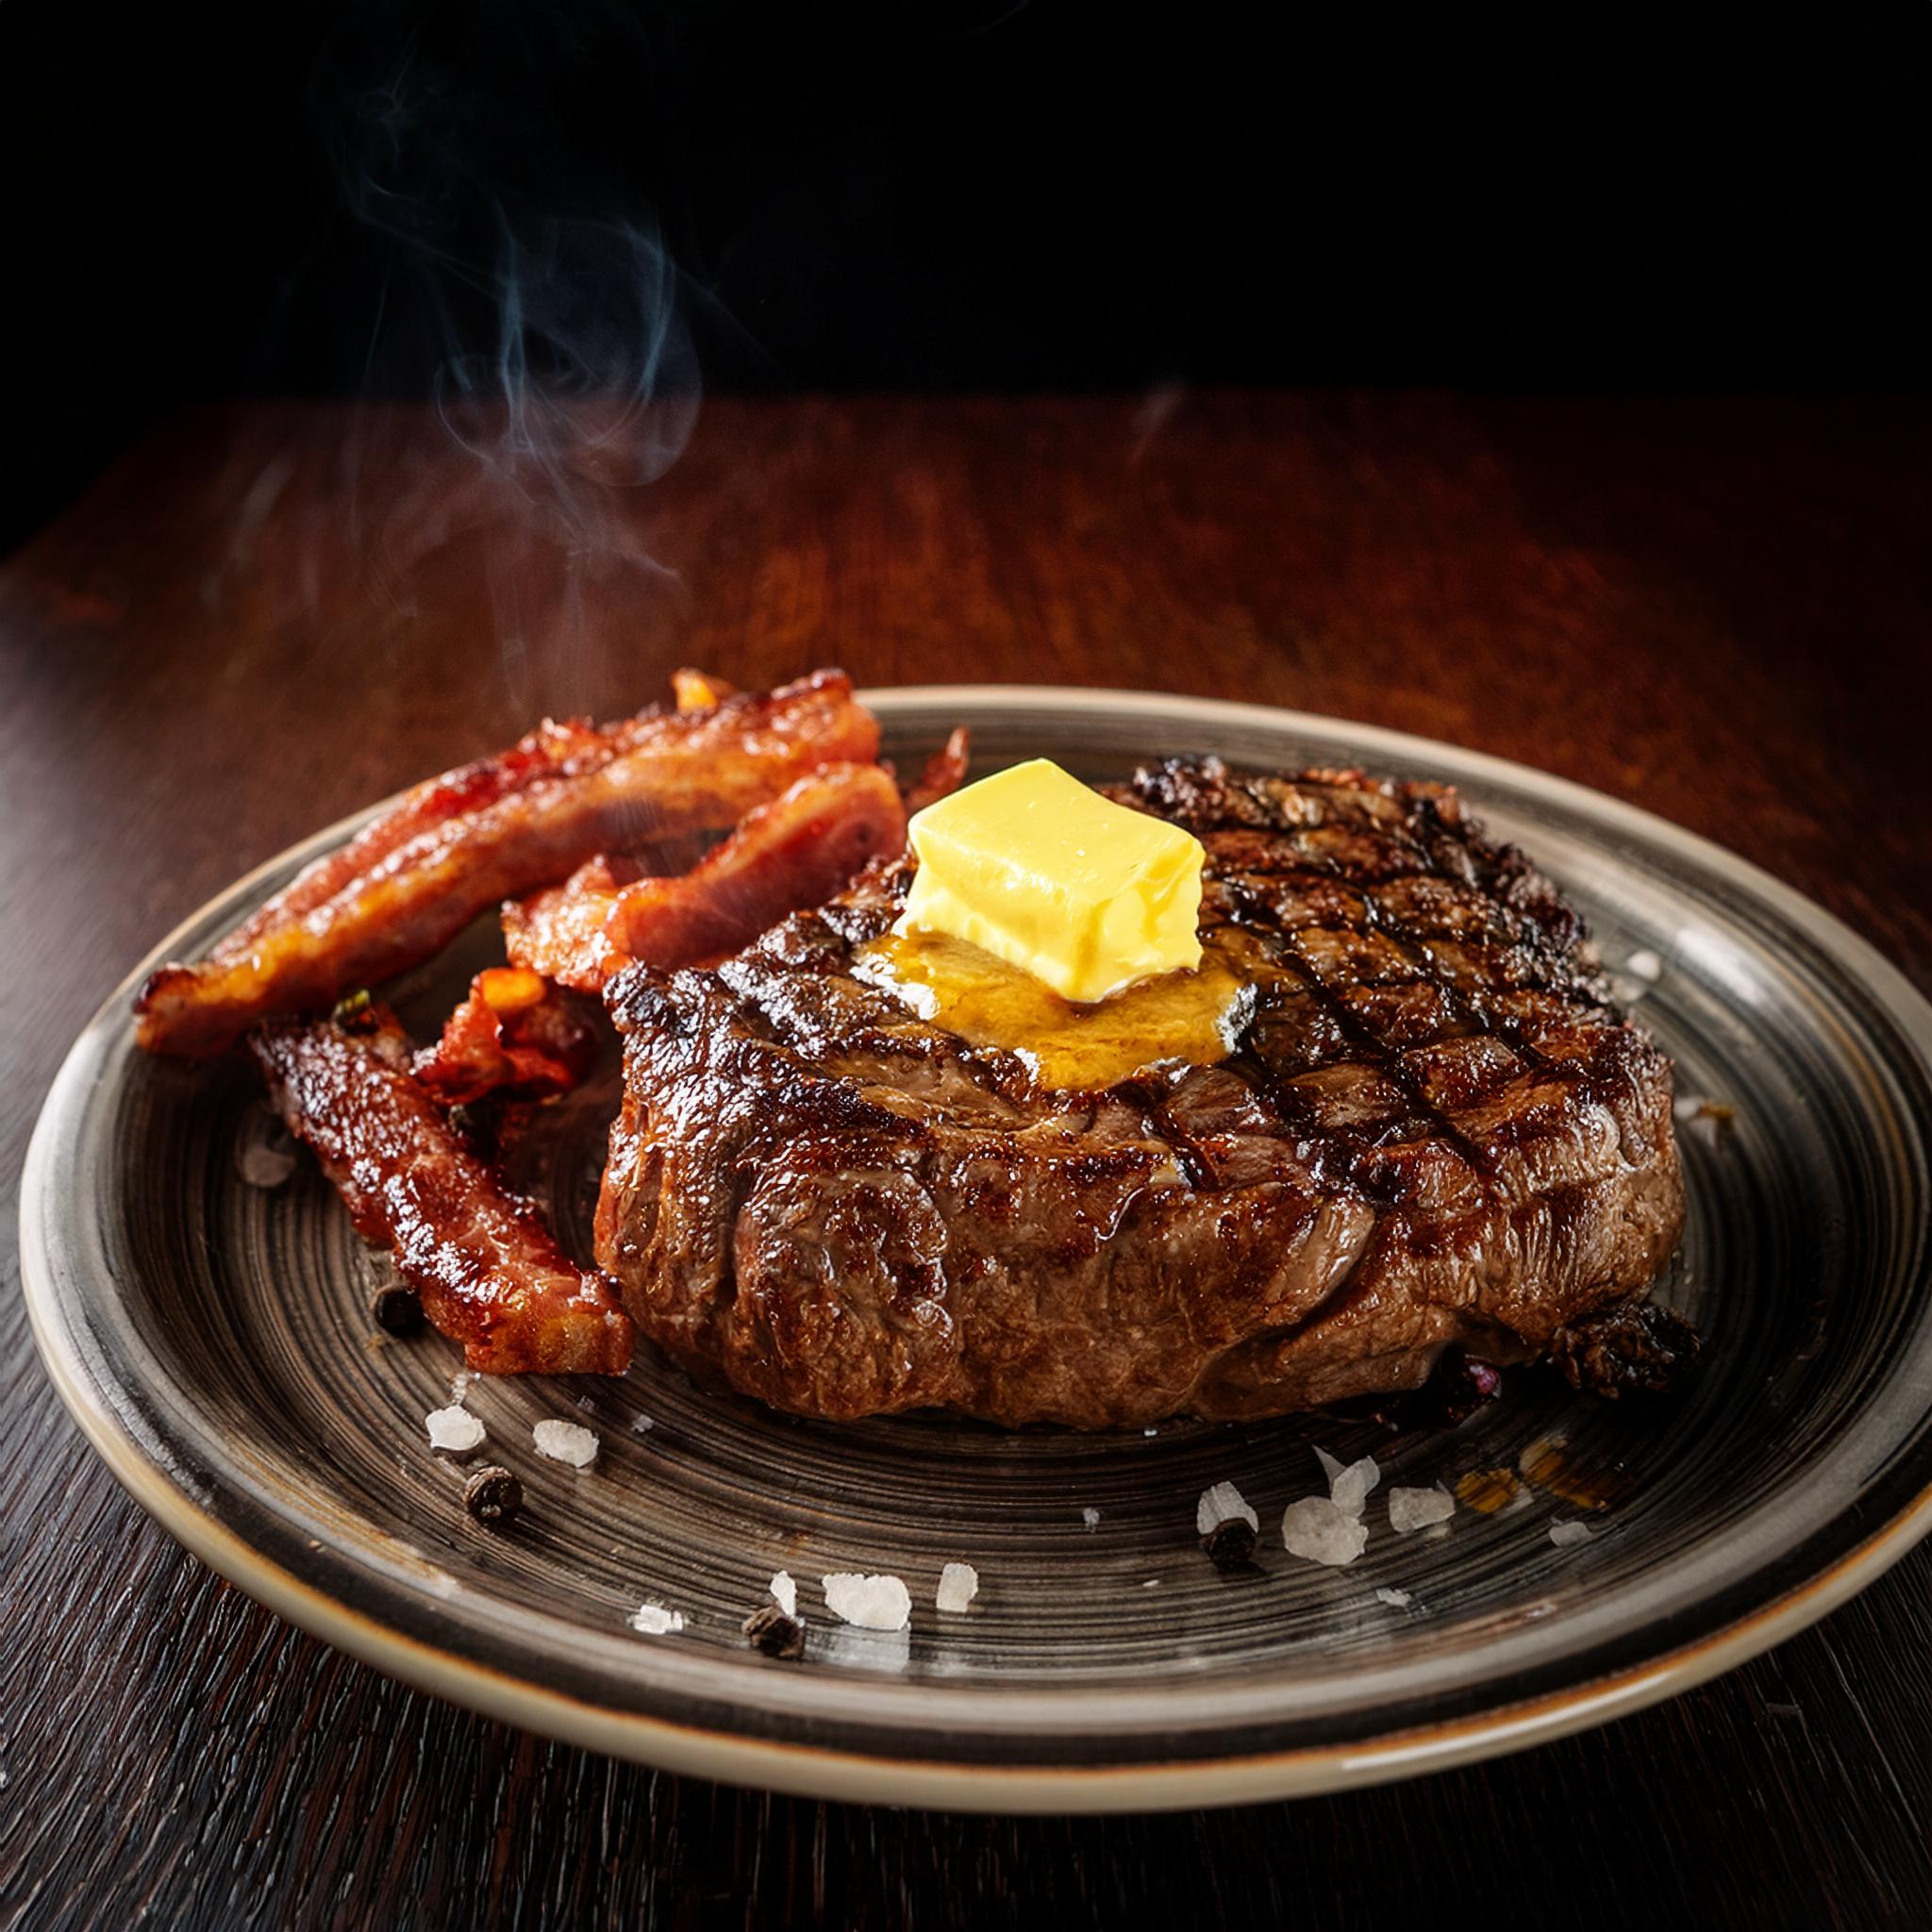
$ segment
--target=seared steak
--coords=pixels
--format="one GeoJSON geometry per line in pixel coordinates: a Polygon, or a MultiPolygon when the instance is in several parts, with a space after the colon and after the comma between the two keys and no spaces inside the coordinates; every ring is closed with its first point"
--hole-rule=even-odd
{"type": "Polygon", "coordinates": [[[1447,789],[1329,771],[1249,778],[1200,759],[1145,769],[1115,795],[1195,831],[1209,852],[1202,933],[1255,988],[1255,1008],[1234,1055],[1217,1065],[1159,1064],[1106,1091],[1041,1091],[1021,1055],[972,1047],[852,973],[854,953],[897,917],[912,863],[882,862],[820,911],[795,916],[712,971],[627,971],[609,991],[625,1046],[625,1092],[599,1206],[598,1254],[639,1327],[692,1373],[800,1414],[841,1419],[933,1406],[1013,1424],[1141,1425],[1175,1414],[1250,1418],[1420,1384],[1448,1343],[1503,1361],[1556,1351],[1573,1376],[1619,1357],[1587,1340],[1592,1325],[1642,1293],[1677,1241],[1684,1209],[1666,1058],[1613,1010],[1577,956],[1578,920],[1520,852],[1488,843],[1447,789]]]}

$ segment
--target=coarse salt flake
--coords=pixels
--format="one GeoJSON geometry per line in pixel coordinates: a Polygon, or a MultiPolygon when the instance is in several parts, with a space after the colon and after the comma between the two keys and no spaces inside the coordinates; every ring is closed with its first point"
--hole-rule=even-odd
{"type": "Polygon", "coordinates": [[[597,1458],[599,1440],[591,1430],[580,1424],[559,1420],[546,1419],[533,1425],[533,1441],[540,1456],[581,1469],[589,1466],[597,1458]]]}
{"type": "Polygon", "coordinates": [[[1324,1481],[1330,1486],[1331,1491],[1335,1481],[1341,1474],[1345,1466],[1341,1459],[1320,1446],[1315,1444],[1313,1452],[1323,1471],[1324,1481]]]}
{"type": "Polygon", "coordinates": [[[483,1424],[460,1406],[453,1405],[429,1413],[425,1421],[433,1449],[458,1454],[472,1452],[483,1442],[486,1433],[483,1424]]]}
{"type": "Polygon", "coordinates": [[[962,1562],[951,1561],[943,1566],[936,1592],[936,1607],[941,1612],[955,1614],[965,1612],[977,1592],[979,1585],[978,1574],[974,1566],[962,1562]]]}
{"type": "Polygon", "coordinates": [[[1364,1457],[1341,1469],[1331,1477],[1330,1497],[1338,1508],[1347,1515],[1358,1517],[1362,1514],[1369,1495],[1380,1481],[1379,1466],[1372,1457],[1364,1457]]]}
{"type": "Polygon", "coordinates": [[[1081,1515],[1084,1525],[1090,1529],[1096,1527],[1101,1520],[1101,1513],[1098,1508],[1090,1506],[1082,1508],[1081,1515]]]}
{"type": "Polygon", "coordinates": [[[1196,1526],[1198,1536],[1208,1536],[1220,1524],[1236,1519],[1245,1520],[1250,1528],[1259,1531],[1259,1517],[1232,1482],[1222,1481],[1215,1484],[1202,1493],[1197,1504],[1196,1526]]]}
{"type": "Polygon", "coordinates": [[[1284,1544],[1291,1553],[1310,1561],[1337,1567],[1355,1561],[1365,1549],[1369,1531],[1364,1522],[1341,1509],[1330,1497],[1312,1496],[1290,1505],[1284,1515],[1282,1529],[1284,1544]]]}
{"type": "Polygon", "coordinates": [[[1407,1608],[1413,1603],[1410,1593],[1403,1590],[1379,1587],[1374,1591],[1377,1601],[1391,1607],[1407,1608]]]}
{"type": "Polygon", "coordinates": [[[641,1634],[659,1636],[681,1631],[685,1626],[685,1621],[681,1613],[657,1603],[645,1602],[627,1620],[629,1626],[641,1634]]]}
{"type": "Polygon", "coordinates": [[[1455,1504],[1452,1496],[1441,1488],[1412,1488],[1396,1486],[1391,1489],[1388,1499],[1388,1512],[1391,1528],[1399,1535],[1406,1535],[1447,1520],[1454,1513],[1455,1504]]]}
{"type": "Polygon", "coordinates": [[[451,1381],[451,1402],[458,1406],[465,1402],[470,1388],[480,1378],[478,1372],[464,1369],[457,1372],[451,1381]]]}
{"type": "Polygon", "coordinates": [[[895,1575],[836,1573],[821,1578],[826,1606],[843,1622],[863,1628],[887,1631],[903,1630],[910,1620],[910,1594],[904,1581],[895,1575]]]}
{"type": "Polygon", "coordinates": [[[795,1618],[797,1614],[797,1584],[788,1572],[781,1570],[774,1574],[770,1581],[769,1590],[774,1600],[787,1617],[795,1618]]]}
{"type": "Polygon", "coordinates": [[[1663,962],[1656,952],[1645,949],[1633,953],[1624,961],[1624,969],[1638,978],[1654,983],[1662,977],[1663,962]]]}
{"type": "Polygon", "coordinates": [[[282,1185],[293,1172],[296,1162],[292,1149],[255,1142],[245,1142],[237,1148],[236,1166],[241,1178],[249,1186],[264,1190],[273,1190],[282,1185]]]}
{"type": "Polygon", "coordinates": [[[630,1424],[631,1432],[641,1435],[647,1433],[654,1427],[654,1420],[649,1415],[641,1413],[630,1424]]]}
{"type": "Polygon", "coordinates": [[[1591,1540],[1594,1533],[1587,1524],[1579,1520],[1568,1520],[1551,1524],[1548,1533],[1550,1541],[1559,1548],[1577,1545],[1591,1540]]]}

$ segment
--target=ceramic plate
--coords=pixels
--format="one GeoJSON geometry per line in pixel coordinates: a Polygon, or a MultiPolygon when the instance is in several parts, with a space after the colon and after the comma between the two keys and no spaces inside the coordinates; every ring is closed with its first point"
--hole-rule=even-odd
{"type": "MultiPolygon", "coordinates": [[[[1385,1779],[1535,1742],[1683,1690],[1813,1620],[1891,1563],[1932,1522],[1932,1285],[1927,1275],[1932,1009],[1846,928],[1757,871],[1654,818],[1522,767],[1346,723],[1233,705],[1068,691],[962,688],[874,693],[892,757],[912,758],[966,722],[982,768],[1048,752],[1090,777],[1122,774],[1141,758],[1200,749],[1267,766],[1347,763],[1457,782],[1495,833],[1522,842],[1570,893],[1677,1067],[1680,1101],[1714,1104],[1683,1125],[1690,1224],[1660,1293],[1706,1332],[1707,1365],[1688,1395],[1664,1407],[1574,1398],[1539,1373],[1513,1372],[1507,1396],[1445,1434],[1322,1418],[1088,1436],[913,1418],[836,1428],[704,1394],[647,1355],[622,1382],[482,1381],[468,1398],[529,1501],[513,1531],[486,1532],[460,1507],[461,1470],[429,1452],[423,1417],[447,1400],[458,1352],[438,1337],[394,1342],[372,1330],[367,1295],[384,1274],[306,1157],[279,1187],[252,1185],[241,1170],[265,1122],[245,1069],[161,1064],[133,1047],[126,983],[77,1041],[45,1106],[24,1178],[24,1274],[41,1350],[66,1403],[125,1485],[181,1541],[277,1612],[400,1678],[525,1725],[684,1772],[820,1794],[966,1807],[1065,1810],[1226,1803],[1385,1779]],[[1385,1490],[1536,1469],[1499,1510],[1461,1507],[1445,1530],[1397,1538],[1375,1496],[1366,1555],[1340,1570],[1291,1557],[1277,1527],[1287,1504],[1322,1487],[1312,1446],[1380,1457],[1385,1490]],[[1214,1481],[1236,1481],[1263,1518],[1258,1572],[1221,1574],[1195,1545],[1195,1498],[1214,1481]],[[897,1573],[914,1593],[909,1634],[843,1627],[824,1609],[818,1578],[846,1570],[897,1573]],[[780,1568],[799,1578],[809,1648],[796,1664],[751,1653],[739,1631],[780,1568]],[[548,1416],[588,1424],[603,1449],[583,1474],[533,1455],[531,1424],[548,1416]],[[966,1615],[937,1614],[933,1588],[950,1559],[976,1565],[982,1591],[966,1615]],[[636,1635],[626,1618],[647,1600],[683,1615],[675,1635],[636,1635]],[[1591,1534],[1560,1547],[1549,1530],[1570,1521],[1591,1534]]],[[[555,1118],[528,1184],[573,1243],[586,1241],[605,1117],[587,1100],[555,1118]]],[[[242,881],[165,941],[153,958],[195,956],[355,824],[338,825],[242,881]]],[[[485,928],[399,988],[405,1016],[426,1032],[490,951],[485,928]]]]}

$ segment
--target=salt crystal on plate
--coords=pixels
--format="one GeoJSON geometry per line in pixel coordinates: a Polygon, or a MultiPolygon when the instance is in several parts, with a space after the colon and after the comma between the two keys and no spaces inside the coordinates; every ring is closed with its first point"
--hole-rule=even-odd
{"type": "Polygon", "coordinates": [[[452,1405],[430,1413],[425,1420],[433,1449],[458,1454],[472,1452],[483,1442],[486,1433],[483,1424],[460,1406],[452,1405]]]}
{"type": "Polygon", "coordinates": [[[654,1426],[654,1421],[649,1415],[640,1413],[632,1422],[630,1425],[632,1432],[641,1435],[650,1431],[654,1426]]]}
{"type": "Polygon", "coordinates": [[[843,1622],[867,1629],[896,1631],[906,1627],[910,1618],[910,1597],[905,1582],[895,1575],[836,1573],[821,1578],[826,1606],[843,1622]]]}
{"type": "Polygon", "coordinates": [[[1197,1534],[1206,1538],[1221,1524],[1235,1519],[1242,1519],[1258,1533],[1259,1518],[1233,1483],[1223,1481],[1215,1484],[1202,1493],[1197,1503],[1197,1534]]]}
{"type": "Polygon", "coordinates": [[[588,1467],[596,1459],[599,1445],[597,1437],[590,1428],[566,1421],[546,1419],[534,1424],[533,1439],[538,1453],[547,1458],[566,1463],[579,1469],[588,1467]]]}
{"type": "Polygon", "coordinates": [[[1091,1506],[1083,1508],[1081,1513],[1084,1525],[1090,1529],[1096,1527],[1101,1520],[1101,1511],[1091,1506]]]}
{"type": "Polygon", "coordinates": [[[1330,1484],[1330,1496],[1337,1507],[1349,1516],[1359,1517],[1366,1507],[1367,1498],[1379,1482],[1380,1470],[1373,1457],[1365,1457],[1332,1474],[1330,1484]]]}
{"type": "Polygon", "coordinates": [[[1323,1470],[1324,1481],[1330,1485],[1331,1490],[1336,1479],[1342,1472],[1345,1466],[1340,1459],[1317,1444],[1312,1450],[1323,1470]]]}
{"type": "Polygon", "coordinates": [[[1375,1598],[1380,1602],[1391,1607],[1405,1608],[1410,1606],[1412,1598],[1409,1592],[1397,1589],[1382,1588],[1378,1587],[1374,1592],[1375,1598]]]}
{"type": "Polygon", "coordinates": [[[658,1604],[646,1601],[627,1620],[630,1627],[641,1634],[658,1636],[675,1633],[684,1628],[685,1621],[681,1613],[658,1604]]]}
{"type": "Polygon", "coordinates": [[[795,1618],[797,1614],[797,1587],[795,1581],[788,1572],[781,1570],[774,1574],[770,1581],[769,1590],[774,1601],[787,1617],[795,1618]]]}
{"type": "Polygon", "coordinates": [[[1663,962],[1654,951],[1641,950],[1629,956],[1623,963],[1625,971],[1642,980],[1655,982],[1662,977],[1663,962]]]}
{"type": "Polygon", "coordinates": [[[465,1369],[456,1373],[451,1381],[451,1402],[458,1406],[465,1402],[468,1391],[479,1378],[478,1373],[465,1369]]]}
{"type": "Polygon", "coordinates": [[[236,1166],[241,1178],[249,1186],[264,1190],[272,1190],[283,1184],[293,1172],[296,1162],[291,1149],[251,1141],[242,1143],[236,1151],[236,1166]]]}
{"type": "Polygon", "coordinates": [[[1330,1497],[1307,1497],[1288,1507],[1283,1519],[1283,1541],[1290,1553],[1308,1560],[1332,1566],[1343,1566],[1360,1556],[1366,1545],[1369,1531],[1360,1518],[1343,1511],[1330,1497]]]}
{"type": "Polygon", "coordinates": [[[947,1613],[964,1613],[978,1591],[978,1574],[974,1566],[961,1562],[948,1562],[943,1566],[936,1594],[936,1607],[940,1611],[947,1613]]]}
{"type": "Polygon", "coordinates": [[[1396,1534],[1405,1535],[1447,1520],[1455,1512],[1454,1497],[1440,1488],[1410,1488],[1398,1486],[1391,1489],[1388,1498],[1388,1511],[1391,1527],[1396,1534]]]}
{"type": "Polygon", "coordinates": [[[1579,1520],[1569,1520],[1551,1524],[1548,1533],[1550,1541],[1559,1547],[1577,1545],[1590,1541],[1594,1533],[1587,1524],[1579,1520]]]}

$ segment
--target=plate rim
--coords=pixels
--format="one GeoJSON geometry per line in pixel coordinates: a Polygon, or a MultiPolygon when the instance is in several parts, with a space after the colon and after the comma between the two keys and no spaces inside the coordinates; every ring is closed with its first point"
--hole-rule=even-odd
{"type": "MultiPolygon", "coordinates": [[[[21,1280],[35,1342],[57,1393],[123,1488],[177,1541],[276,1615],[415,1688],[531,1730],[684,1774],[814,1796],[974,1811],[1118,1811],[1243,1803],[1370,1785],[1529,1747],[1626,1714],[1691,1688],[1805,1628],[1873,1581],[1932,1529],[1932,1484],[1834,1562],[1734,1621],[1647,1659],[1524,1700],[1350,1742],[1301,1745],[1283,1751],[1105,1765],[941,1760],[741,1734],[588,1702],[406,1634],[325,1593],[268,1557],[194,1502],[124,1424],[61,1309],[42,1209],[58,1121],[71,1111],[90,1041],[119,1011],[139,977],[219,904],[332,845],[391,801],[382,800],[342,817],[234,879],[167,934],[83,1025],[42,1103],[21,1174],[21,1280]]],[[[1932,1004],[1875,947],[1814,901],[1739,856],[1640,807],[1515,760],[1357,721],[1245,702],[1087,687],[949,684],[861,690],[858,696],[883,718],[955,706],[1006,711],[1056,708],[1157,718],[1164,724],[1346,736],[1367,755],[1425,767],[1447,755],[1460,775],[1569,807],[1612,832],[1620,825],[1696,863],[1823,942],[1879,1004],[1932,1073],[1932,1004]]]]}

